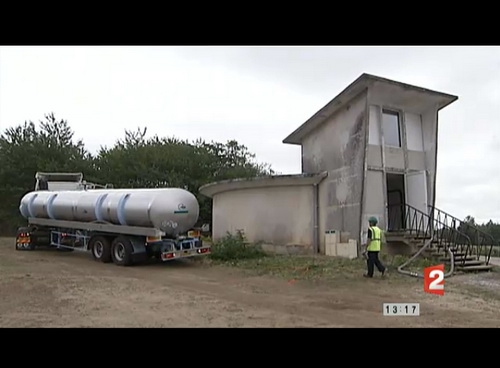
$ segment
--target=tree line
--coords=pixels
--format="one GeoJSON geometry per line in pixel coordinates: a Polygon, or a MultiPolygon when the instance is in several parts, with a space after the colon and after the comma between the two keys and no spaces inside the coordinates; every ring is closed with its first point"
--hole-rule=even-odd
{"type": "MultiPolygon", "coordinates": [[[[481,224],[476,223],[475,218],[469,215],[463,221],[464,224],[471,226],[478,229],[483,232],[490,235],[500,244],[500,223],[495,223],[490,219],[488,222],[481,224]]],[[[471,237],[474,235],[470,235],[470,231],[468,231],[468,227],[464,225],[465,226],[459,226],[458,229],[471,237]]]]}
{"type": "Polygon", "coordinates": [[[34,189],[36,172],[82,172],[86,181],[101,184],[111,183],[116,188],[145,188],[178,187],[186,189],[196,195],[200,205],[200,223],[211,223],[212,201],[198,192],[199,187],[205,184],[220,180],[268,175],[275,174],[270,165],[256,162],[254,153],[249,152],[248,148],[234,140],[224,143],[202,140],[190,141],[174,138],[154,136],[146,139],[147,128],[139,128],[135,131],[126,130],[123,138],[118,139],[112,147],[103,147],[94,155],[86,149],[83,140],[75,140],[74,133],[66,119],[56,119],[55,114],[49,113],[37,124],[31,121],[4,130],[0,136],[0,235],[12,235],[25,221],[19,214],[19,202],[23,195],[34,189]]]}

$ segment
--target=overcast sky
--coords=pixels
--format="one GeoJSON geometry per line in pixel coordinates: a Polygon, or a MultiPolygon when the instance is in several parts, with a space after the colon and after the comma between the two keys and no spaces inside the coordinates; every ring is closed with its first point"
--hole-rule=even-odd
{"type": "Polygon", "coordinates": [[[102,146],[112,146],[116,139],[124,137],[124,130],[148,126],[148,135],[173,136],[184,139],[201,138],[223,142],[234,138],[257,155],[258,161],[270,163],[275,170],[283,174],[300,173],[300,146],[282,144],[282,140],[364,72],[459,96],[459,100],[440,112],[437,195],[437,206],[461,218],[470,214],[481,222],[491,219],[500,223],[500,47],[207,47],[86,46],[28,47],[0,46],[0,132],[29,120],[37,122],[47,113],[54,112],[56,117],[68,120],[77,138],[83,139],[88,150],[95,152],[102,146]]]}

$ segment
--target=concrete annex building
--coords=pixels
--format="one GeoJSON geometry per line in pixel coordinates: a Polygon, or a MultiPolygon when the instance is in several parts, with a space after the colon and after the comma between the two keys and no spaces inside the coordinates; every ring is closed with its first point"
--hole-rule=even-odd
{"type": "Polygon", "coordinates": [[[427,205],[434,205],[435,198],[438,128],[438,112],[459,97],[366,74],[362,75],[285,139],[283,143],[300,145],[302,152],[302,174],[226,181],[208,184],[200,188],[201,193],[213,198],[213,240],[242,228],[250,241],[262,241],[266,244],[293,247],[306,253],[325,252],[324,232],[331,229],[350,232],[352,239],[365,242],[367,217],[376,216],[382,229],[392,226],[388,218],[388,206],[405,203],[427,213],[427,205]]]}

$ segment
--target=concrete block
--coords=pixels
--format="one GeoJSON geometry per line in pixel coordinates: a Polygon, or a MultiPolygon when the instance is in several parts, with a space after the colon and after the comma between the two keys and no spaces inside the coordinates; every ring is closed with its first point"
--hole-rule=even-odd
{"type": "Polygon", "coordinates": [[[329,231],[325,231],[324,239],[325,243],[325,245],[330,244],[331,242],[331,235],[329,231]]]}
{"type": "Polygon", "coordinates": [[[330,233],[329,231],[325,231],[324,237],[325,251],[325,255],[330,256],[331,250],[331,246],[330,248],[331,242],[331,238],[330,233]]]}
{"type": "Polygon", "coordinates": [[[353,253],[351,254],[354,254],[354,258],[357,258],[359,255],[358,245],[357,240],[353,239],[349,239],[349,248],[353,253]]]}
{"type": "Polygon", "coordinates": [[[325,255],[330,256],[337,256],[337,253],[336,244],[332,243],[329,243],[325,244],[325,255]]]}
{"type": "Polygon", "coordinates": [[[332,244],[339,243],[340,241],[340,231],[334,230],[327,230],[325,233],[325,235],[327,235],[329,240],[327,241],[330,243],[334,243],[332,244]]]}
{"type": "Polygon", "coordinates": [[[350,236],[350,232],[341,232],[340,235],[340,241],[338,242],[343,243],[348,243],[349,241],[350,236]]]}
{"type": "MultiPolygon", "coordinates": [[[[340,238],[340,232],[333,230],[328,230],[326,231],[325,232],[325,246],[329,244],[335,244],[339,242],[340,238]]],[[[326,247],[325,249],[325,255],[326,253],[326,247]]]]}
{"type": "Polygon", "coordinates": [[[346,257],[347,251],[347,249],[348,243],[337,243],[336,246],[337,252],[337,256],[342,257],[346,257]]]}
{"type": "Polygon", "coordinates": [[[350,241],[347,243],[340,243],[336,244],[337,252],[337,256],[351,259],[356,258],[357,258],[357,244],[355,240],[354,241],[350,241]]]}

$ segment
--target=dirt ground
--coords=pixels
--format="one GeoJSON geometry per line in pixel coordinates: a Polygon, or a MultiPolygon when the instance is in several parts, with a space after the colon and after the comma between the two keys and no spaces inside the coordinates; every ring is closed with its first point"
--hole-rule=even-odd
{"type": "Polygon", "coordinates": [[[197,261],[179,261],[124,267],[94,262],[89,254],[60,252],[56,250],[19,251],[14,250],[14,239],[0,238],[0,327],[500,327],[500,272],[493,272],[470,275],[458,275],[446,280],[444,296],[423,293],[423,280],[390,274],[384,279],[341,279],[330,282],[291,281],[278,277],[260,276],[231,267],[210,265],[197,261]],[[420,303],[420,316],[390,317],[382,315],[382,304],[395,303],[420,303]]]}

